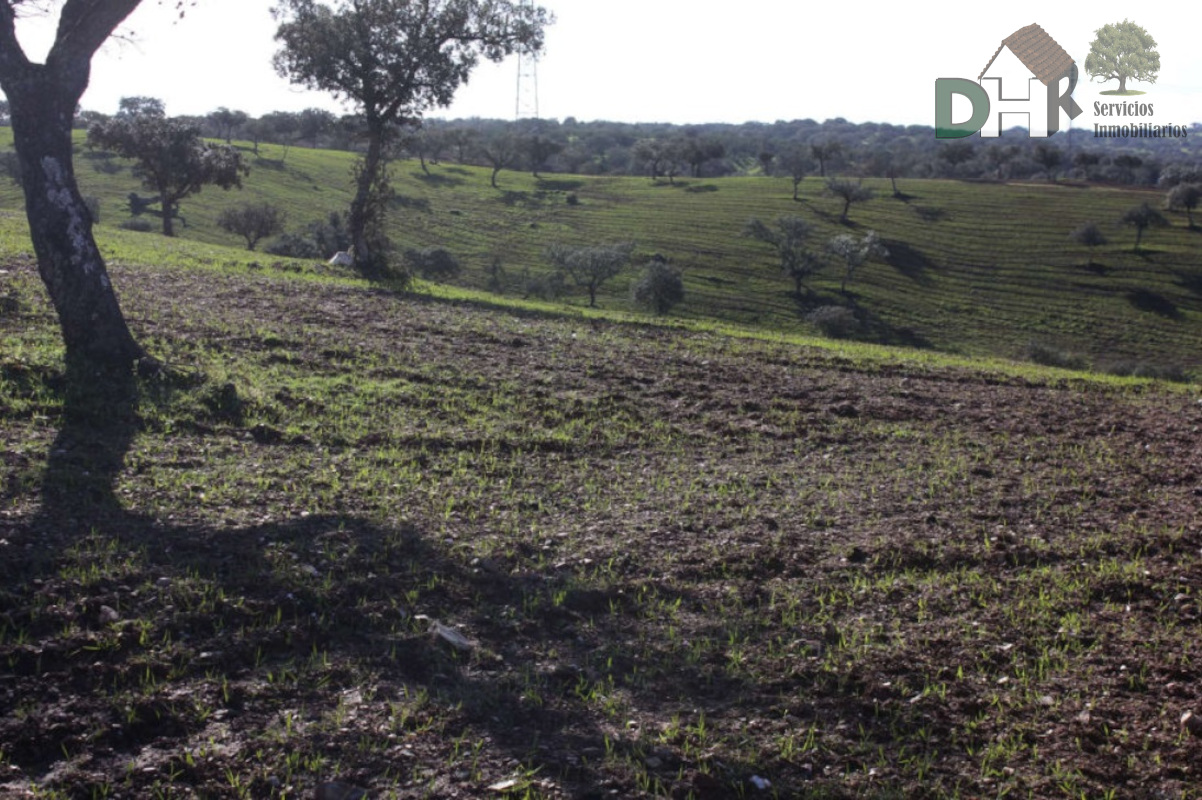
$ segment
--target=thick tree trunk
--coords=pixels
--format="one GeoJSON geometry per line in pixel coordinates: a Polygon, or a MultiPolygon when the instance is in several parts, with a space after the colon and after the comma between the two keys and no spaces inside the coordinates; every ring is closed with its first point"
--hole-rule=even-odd
{"type": "Polygon", "coordinates": [[[92,232],[93,221],[77,186],[73,170],[72,129],[74,110],[89,82],[91,57],[141,0],[67,0],[62,6],[55,40],[43,64],[29,62],[15,34],[16,4],[0,1],[0,85],[9,100],[14,143],[21,168],[30,233],[41,275],[59,319],[69,364],[95,363],[124,368],[145,355],[126,325],[92,232]]]}
{"type": "Polygon", "coordinates": [[[127,365],[146,355],[128,329],[91,230],[93,221],[78,189],[73,170],[71,129],[77,96],[68,84],[43,66],[30,64],[19,78],[3,82],[10,103],[15,148],[21,166],[30,234],[41,275],[59,319],[68,358],[127,365]]]}

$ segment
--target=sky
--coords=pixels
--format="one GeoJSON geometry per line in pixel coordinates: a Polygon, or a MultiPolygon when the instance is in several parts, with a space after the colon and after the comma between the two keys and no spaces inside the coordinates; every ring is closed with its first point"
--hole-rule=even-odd
{"type": "MultiPolygon", "coordinates": [[[[1130,18],[1156,39],[1162,67],[1156,84],[1128,83],[1148,93],[1138,100],[1153,104],[1156,124],[1202,123],[1202,49],[1196,47],[1196,29],[1202,14],[1178,3],[1142,4],[1104,0],[1066,4],[1012,0],[1006,3],[811,3],[794,0],[739,0],[718,13],[696,0],[540,0],[558,19],[546,32],[546,51],[537,63],[538,112],[542,118],[638,122],[703,123],[845,118],[850,121],[934,125],[934,80],[945,76],[976,79],[1005,36],[1035,21],[1074,58],[1082,72],[1074,97],[1086,113],[1073,124],[1091,128],[1098,92],[1118,85],[1090,82],[1082,67],[1098,27],[1130,18]]],[[[164,99],[169,115],[200,115],[224,106],[257,115],[317,106],[339,113],[352,111],[328,96],[292,86],[271,67],[276,23],[270,15],[271,0],[202,0],[180,20],[170,1],[145,0],[114,39],[94,58],[91,84],[82,107],[112,114],[122,96],[142,95],[164,99]]],[[[496,65],[484,61],[450,106],[429,116],[510,119],[515,117],[518,69],[516,58],[496,65]]],[[[55,18],[20,20],[17,33],[31,59],[43,59],[55,18]]]]}

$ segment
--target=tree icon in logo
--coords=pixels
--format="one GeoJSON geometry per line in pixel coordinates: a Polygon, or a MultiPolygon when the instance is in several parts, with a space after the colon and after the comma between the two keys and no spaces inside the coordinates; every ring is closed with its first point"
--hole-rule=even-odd
{"type": "Polygon", "coordinates": [[[1155,84],[1160,66],[1160,59],[1155,40],[1143,28],[1125,19],[1122,23],[1108,24],[1095,31],[1097,36],[1085,61],[1085,70],[1090,76],[1103,82],[1115,79],[1119,81],[1118,91],[1107,91],[1102,94],[1140,94],[1144,93],[1126,90],[1126,81],[1130,79],[1155,84]]]}

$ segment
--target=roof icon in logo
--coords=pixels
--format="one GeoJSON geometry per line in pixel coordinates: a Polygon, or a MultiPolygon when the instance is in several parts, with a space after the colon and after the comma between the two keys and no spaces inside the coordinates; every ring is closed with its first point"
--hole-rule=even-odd
{"type": "Polygon", "coordinates": [[[1016,31],[1004,39],[979,76],[977,81],[982,81],[1004,49],[1008,49],[1021,64],[1045,86],[1064,77],[1075,64],[1071,56],[1045,31],[1037,24],[1033,23],[1016,31]]]}

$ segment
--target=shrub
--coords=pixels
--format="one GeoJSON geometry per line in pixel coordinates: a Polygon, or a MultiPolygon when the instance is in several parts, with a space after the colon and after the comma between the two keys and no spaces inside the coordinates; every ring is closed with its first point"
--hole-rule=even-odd
{"type": "Polygon", "coordinates": [[[285,217],[283,210],[269,203],[247,203],[239,206],[224,209],[217,219],[217,225],[230,233],[242,236],[246,241],[248,250],[254,251],[259,241],[265,237],[279,233],[282,229],[285,217]]]}
{"type": "Polygon", "coordinates": [[[683,280],[681,274],[667,265],[663,260],[656,259],[648,263],[639,277],[632,287],[632,299],[638,305],[659,314],[665,314],[675,305],[682,301],[684,296],[683,280]]]}
{"type": "Polygon", "coordinates": [[[1105,366],[1104,371],[1112,375],[1145,378],[1180,383],[1190,383],[1192,378],[1183,366],[1171,364],[1158,364],[1136,361],[1119,361],[1105,366]]]}
{"type": "Polygon", "coordinates": [[[524,293],[523,299],[532,297],[547,300],[553,300],[559,298],[565,291],[565,279],[563,273],[557,272],[535,276],[531,276],[528,270],[523,273],[522,285],[524,293]]]}
{"type": "Polygon", "coordinates": [[[326,260],[336,252],[348,250],[351,244],[350,238],[341,214],[332,211],[326,220],[317,220],[310,223],[301,231],[285,233],[264,248],[265,252],[274,255],[288,257],[326,260]]]}
{"type": "Polygon", "coordinates": [[[819,307],[806,316],[806,321],[815,326],[825,336],[838,339],[850,338],[861,330],[861,323],[850,309],[843,306],[828,305],[819,307]]]}
{"type": "Polygon", "coordinates": [[[1085,358],[1079,355],[1057,349],[1043,343],[1031,341],[1024,350],[1024,359],[1040,365],[1073,370],[1085,370],[1089,368],[1089,364],[1085,358]]]}
{"type": "Polygon", "coordinates": [[[568,193],[566,196],[566,201],[567,205],[574,206],[579,205],[579,199],[576,193],[568,193]]]}
{"type": "Polygon", "coordinates": [[[420,275],[427,280],[438,281],[444,281],[458,275],[461,270],[460,262],[445,248],[441,247],[429,247],[421,249],[410,248],[404,251],[403,257],[409,271],[420,275]]]}
{"type": "Polygon", "coordinates": [[[126,230],[141,232],[151,232],[156,229],[154,225],[150,220],[140,217],[134,217],[122,222],[119,227],[126,230]]]}

